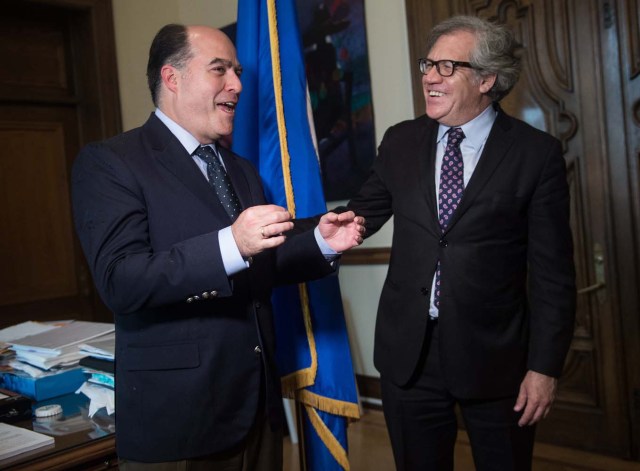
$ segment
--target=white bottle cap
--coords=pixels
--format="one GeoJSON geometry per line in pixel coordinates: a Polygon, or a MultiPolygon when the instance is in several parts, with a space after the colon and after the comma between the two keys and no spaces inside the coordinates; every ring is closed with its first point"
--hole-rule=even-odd
{"type": "Polygon", "coordinates": [[[54,415],[62,414],[63,410],[61,405],[55,404],[48,405],[39,407],[35,410],[35,416],[38,418],[56,416],[54,415]]]}

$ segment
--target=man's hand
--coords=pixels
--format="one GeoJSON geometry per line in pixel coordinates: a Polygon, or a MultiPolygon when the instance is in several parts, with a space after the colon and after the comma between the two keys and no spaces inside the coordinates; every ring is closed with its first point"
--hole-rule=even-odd
{"type": "Polygon", "coordinates": [[[343,252],[361,244],[363,240],[365,219],[360,216],[356,216],[353,210],[339,214],[330,212],[323,215],[318,224],[320,234],[332,249],[338,252],[343,252]]]}
{"type": "Polygon", "coordinates": [[[532,425],[538,422],[547,416],[554,400],[557,386],[557,379],[546,375],[529,370],[526,375],[521,384],[519,394],[513,410],[517,412],[524,411],[518,423],[519,426],[532,425]]]}
{"type": "Polygon", "coordinates": [[[241,255],[245,258],[259,253],[265,250],[276,247],[284,243],[286,239],[283,233],[292,229],[293,225],[290,214],[285,208],[275,205],[262,205],[248,208],[241,213],[231,227],[232,233],[241,255]]]}

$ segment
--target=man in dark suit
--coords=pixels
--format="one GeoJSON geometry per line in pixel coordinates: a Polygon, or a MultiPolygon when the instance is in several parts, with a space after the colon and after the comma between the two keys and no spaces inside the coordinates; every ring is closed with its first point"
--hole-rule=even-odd
{"type": "Polygon", "coordinates": [[[360,243],[364,220],[351,213],[325,216],[314,230],[287,238],[293,223],[286,209],[265,203],[260,177],[251,163],[215,144],[232,133],[235,107],[241,90],[240,69],[233,43],[220,31],[201,26],[167,25],[158,32],[151,46],[147,74],[156,111],[143,126],[82,150],[73,166],[73,208],[78,233],[99,293],[116,317],[116,364],[117,448],[124,469],[276,470],[282,467],[282,431],[276,428],[282,412],[274,359],[275,344],[270,299],[273,284],[298,282],[331,274],[335,269],[324,253],[340,252],[360,243]]]}
{"type": "Polygon", "coordinates": [[[367,235],[374,233],[393,215],[393,238],[390,262],[379,305],[376,327],[374,361],[381,374],[383,406],[398,470],[453,470],[453,451],[457,430],[454,406],[459,405],[468,431],[477,470],[530,470],[534,435],[534,424],[547,415],[553,401],[557,382],[572,338],[575,309],[575,281],[569,215],[569,193],[560,143],[549,135],[505,114],[496,103],[516,84],[520,68],[513,36],[503,27],[472,17],[454,17],[435,27],[427,41],[427,59],[419,59],[427,115],[391,127],[384,136],[369,179],[347,208],[366,218],[367,235]]]}

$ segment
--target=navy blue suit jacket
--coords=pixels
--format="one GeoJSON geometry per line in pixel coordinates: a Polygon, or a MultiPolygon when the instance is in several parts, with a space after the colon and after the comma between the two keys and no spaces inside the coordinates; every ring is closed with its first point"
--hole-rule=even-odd
{"type": "MultiPolygon", "coordinates": [[[[229,278],[224,269],[218,241],[218,230],[232,224],[211,187],[184,148],[154,114],[142,127],[82,149],[73,166],[72,195],[76,228],[100,297],[114,313],[116,329],[116,382],[117,450],[121,458],[147,462],[180,460],[226,450],[238,444],[245,437],[256,416],[262,381],[267,385],[267,405],[279,407],[279,384],[274,365],[274,337],[270,298],[273,284],[297,282],[326,275],[334,271],[318,249],[312,231],[290,238],[282,247],[256,255],[250,268],[229,278]]],[[[251,163],[223,149],[222,158],[244,209],[265,203],[260,177],[251,163]]]]}

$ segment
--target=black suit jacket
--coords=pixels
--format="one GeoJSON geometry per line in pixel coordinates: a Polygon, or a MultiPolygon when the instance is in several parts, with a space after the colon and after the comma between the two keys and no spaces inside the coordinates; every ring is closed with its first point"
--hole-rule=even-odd
{"type": "Polygon", "coordinates": [[[376,326],[374,363],[382,375],[399,385],[407,384],[417,367],[425,338],[431,286],[438,258],[441,262],[442,295],[439,317],[440,355],[444,377],[451,392],[459,397],[495,397],[515,394],[527,369],[556,377],[560,375],[573,332],[575,305],[575,281],[571,234],[569,224],[569,195],[560,143],[555,138],[499,111],[478,164],[465,190],[463,198],[446,231],[442,233],[438,222],[435,183],[435,160],[438,123],[425,116],[393,126],[385,133],[369,179],[347,206],[367,219],[368,235],[375,232],[393,215],[393,238],[389,268],[380,299],[376,326]]]}
{"type": "MultiPolygon", "coordinates": [[[[270,299],[273,284],[296,282],[325,275],[333,271],[318,249],[312,231],[292,238],[280,248],[254,256],[251,267],[230,278],[225,273],[218,241],[218,231],[231,223],[218,198],[186,150],[154,114],[144,126],[83,149],[74,163],[72,197],[77,231],[99,293],[115,315],[116,349],[117,450],[121,458],[147,462],[180,460],[229,449],[244,439],[256,416],[263,376],[268,392],[267,404],[277,408],[281,404],[274,362],[274,338],[270,299]]],[[[222,154],[228,174],[244,208],[265,203],[260,178],[251,163],[223,149],[222,154]]]]}

